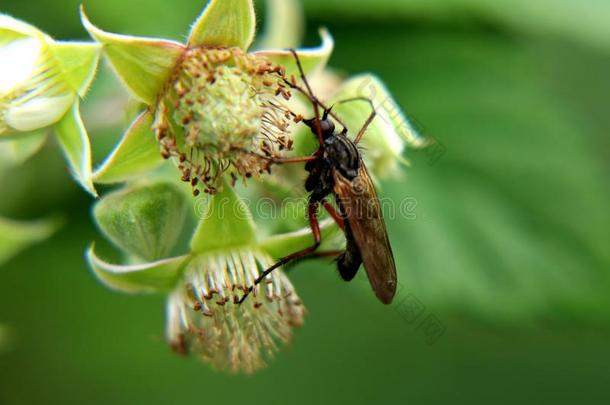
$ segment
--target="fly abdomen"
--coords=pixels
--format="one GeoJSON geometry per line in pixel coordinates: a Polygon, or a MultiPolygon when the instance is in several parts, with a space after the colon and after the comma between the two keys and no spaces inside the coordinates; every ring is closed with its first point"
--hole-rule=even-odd
{"type": "Polygon", "coordinates": [[[346,281],[350,281],[354,278],[358,271],[362,262],[362,258],[359,249],[352,243],[348,243],[346,251],[341,255],[339,257],[337,261],[337,267],[342,279],[346,281]]]}

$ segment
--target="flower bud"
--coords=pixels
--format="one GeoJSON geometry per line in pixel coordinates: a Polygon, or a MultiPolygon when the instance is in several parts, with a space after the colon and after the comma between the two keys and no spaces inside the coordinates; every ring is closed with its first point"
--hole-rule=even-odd
{"type": "Polygon", "coordinates": [[[99,201],[94,210],[94,216],[100,228],[111,241],[128,253],[150,261],[159,259],[168,255],[175,244],[182,230],[186,214],[186,202],[183,194],[175,185],[168,183],[143,184],[132,187],[110,194],[99,201]]]}
{"type": "Polygon", "coordinates": [[[33,27],[5,15],[0,15],[0,84],[0,136],[14,132],[26,132],[46,127],[58,121],[66,112],[74,101],[76,94],[70,87],[63,75],[59,64],[54,60],[51,47],[52,39],[33,27]]]}

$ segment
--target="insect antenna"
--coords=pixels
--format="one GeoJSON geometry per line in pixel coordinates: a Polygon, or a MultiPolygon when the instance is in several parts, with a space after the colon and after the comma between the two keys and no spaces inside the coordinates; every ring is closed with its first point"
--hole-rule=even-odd
{"type": "Polygon", "coordinates": [[[377,114],[376,109],[372,100],[366,97],[355,97],[347,99],[335,103],[335,105],[345,104],[350,102],[359,101],[363,101],[369,103],[371,107],[372,112],[371,113],[355,138],[354,143],[357,144],[360,142],[364,134],[375,118],[377,114]]]}
{"type": "MultiPolygon", "coordinates": [[[[320,119],[320,114],[318,108],[320,104],[316,97],[315,97],[308,81],[306,77],[299,57],[295,49],[290,49],[290,51],[293,55],[299,71],[301,79],[304,83],[306,87],[308,94],[305,94],[312,104],[314,111],[316,122],[316,127],[318,139],[321,145],[324,143],[320,119]]],[[[291,85],[294,83],[290,83],[291,85]]]]}

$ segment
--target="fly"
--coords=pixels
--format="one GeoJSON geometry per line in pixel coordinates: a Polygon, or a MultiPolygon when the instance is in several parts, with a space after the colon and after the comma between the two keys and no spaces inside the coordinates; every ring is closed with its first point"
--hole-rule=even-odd
{"type": "MultiPolygon", "coordinates": [[[[357,146],[377,114],[371,100],[363,97],[353,98],[339,102],[365,101],[371,105],[372,112],[354,139],[349,139],[347,128],[334,113],[315,97],[306,78],[299,58],[295,50],[291,50],[306,88],[299,86],[294,78],[285,81],[287,86],[305,95],[312,102],[315,118],[302,120],[319,140],[319,149],[310,156],[271,160],[270,164],[280,164],[306,162],[305,169],[309,174],[304,187],[310,193],[308,201],[308,219],[314,241],[312,246],[279,259],[277,263],[262,272],[238,302],[242,303],[253,290],[266,276],[279,267],[298,260],[314,256],[337,256],[337,266],[340,276],[346,281],[352,280],[363,263],[374,293],[383,304],[390,304],[395,296],[397,285],[396,267],[379,200],[374,186],[357,146]],[[346,239],[346,249],[341,252],[317,253],[321,241],[321,235],[318,217],[320,205],[325,209],[344,232],[346,239]],[[332,117],[343,126],[342,131],[337,132],[332,117]],[[334,198],[337,208],[329,202],[329,197],[334,198]]],[[[295,114],[295,120],[301,120],[295,114]]]]}

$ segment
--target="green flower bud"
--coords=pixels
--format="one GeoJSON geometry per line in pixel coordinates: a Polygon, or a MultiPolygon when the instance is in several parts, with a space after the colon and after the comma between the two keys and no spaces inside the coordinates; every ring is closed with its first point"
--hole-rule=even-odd
{"type": "Polygon", "coordinates": [[[156,260],[165,257],[170,253],[181,233],[185,219],[187,206],[184,194],[175,185],[167,183],[143,184],[130,187],[106,196],[97,203],[94,209],[94,216],[100,228],[111,241],[126,252],[148,261],[156,260]]]}

